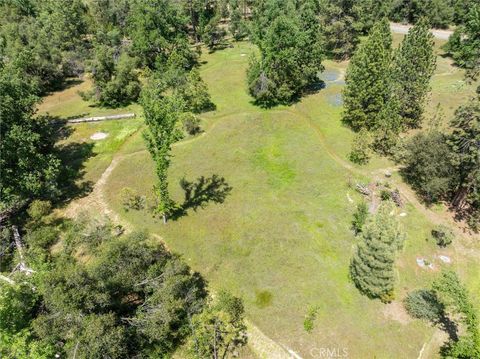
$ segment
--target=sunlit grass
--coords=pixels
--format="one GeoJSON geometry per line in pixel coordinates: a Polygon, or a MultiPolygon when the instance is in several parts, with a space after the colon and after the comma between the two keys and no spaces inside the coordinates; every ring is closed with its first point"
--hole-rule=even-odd
{"type": "MultiPolygon", "coordinates": [[[[304,98],[297,104],[265,110],[254,106],[246,90],[245,71],[254,46],[240,42],[232,48],[202,56],[201,75],[207,83],[218,110],[202,115],[203,135],[175,144],[169,178],[172,197],[181,204],[184,194],[179,184],[181,177],[192,181],[201,176],[222,175],[233,189],[223,204],[209,204],[165,225],[145,211],[123,211],[118,194],[126,185],[149,197],[155,180],[153,165],[140,133],[141,120],[76,125],[70,141],[88,141],[92,133],[99,131],[109,132],[111,136],[93,147],[98,155],[87,162],[86,175],[94,181],[116,153],[121,161],[108,179],[106,197],[112,207],[139,229],[146,229],[163,237],[169,248],[183,255],[193,268],[204,274],[213,289],[227,288],[244,298],[248,317],[272,338],[307,357],[313,347],[348,348],[351,357],[401,358],[417,357],[422,345],[429,340],[433,329],[419,321],[395,321],[384,314],[385,305],[361,296],[348,279],[349,261],[357,240],[350,229],[352,212],[361,197],[348,183],[388,180],[383,176],[383,169],[394,165],[386,159],[375,157],[367,167],[358,167],[347,161],[353,133],[341,124],[342,105],[338,101],[347,64],[326,61],[326,74],[330,74],[325,88],[304,98]],[[311,334],[302,329],[305,315],[312,306],[318,307],[318,314],[311,334]]],[[[436,261],[436,271],[421,270],[416,264],[416,257],[434,258],[441,253],[453,257],[453,265],[468,282],[471,289],[480,294],[480,283],[475,273],[479,267],[456,246],[440,251],[429,238],[433,223],[409,203],[404,209],[407,216],[400,219],[409,236],[397,263],[398,274],[397,297],[400,301],[408,290],[429,286],[441,265],[436,261]]],[[[446,118],[450,117],[456,102],[465,100],[473,91],[472,87],[454,88],[463,78],[463,72],[455,68],[446,59],[440,58],[437,73],[432,82],[433,93],[430,109],[438,102],[445,108],[446,118]]],[[[396,173],[389,181],[394,185],[402,180],[396,173]]]]}

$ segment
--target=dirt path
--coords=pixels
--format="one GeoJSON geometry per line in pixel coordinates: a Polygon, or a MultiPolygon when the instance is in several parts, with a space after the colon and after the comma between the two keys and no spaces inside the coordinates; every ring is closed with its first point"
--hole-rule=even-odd
{"type": "MultiPolygon", "coordinates": [[[[105,197],[105,187],[112,173],[120,162],[147,150],[141,150],[128,154],[115,156],[100,178],[94,186],[93,191],[87,196],[71,203],[64,212],[67,217],[74,217],[83,210],[86,209],[105,214],[113,221],[123,226],[128,231],[134,227],[109,207],[105,197]]],[[[278,359],[288,358],[301,359],[301,357],[292,350],[281,345],[267,336],[257,327],[248,320],[247,327],[250,348],[259,358],[278,359]]],[[[286,111],[299,118],[314,132],[325,152],[338,164],[349,172],[364,176],[370,177],[383,174],[386,169],[378,169],[372,172],[355,166],[341,157],[329,146],[321,129],[308,114],[304,113],[297,105],[291,110],[281,110],[282,112],[286,111]]],[[[415,193],[404,183],[396,183],[402,196],[433,223],[438,224],[442,223],[452,225],[450,221],[427,208],[418,200],[415,193]]],[[[434,335],[420,350],[419,358],[430,357],[441,343],[442,333],[435,331],[434,335]]],[[[197,140],[208,134],[205,132],[199,136],[180,142],[173,146],[180,146],[197,140]]],[[[215,122],[209,127],[209,134],[222,118],[232,115],[228,114],[214,118],[215,122]]],[[[156,238],[165,244],[163,238],[157,234],[151,234],[156,238]]],[[[465,234],[455,226],[459,235],[465,239],[465,234]]]]}
{"type": "MultiPolygon", "coordinates": [[[[443,40],[448,40],[448,39],[453,33],[453,31],[451,30],[431,29],[430,31],[434,36],[435,38],[443,40]]],[[[396,23],[390,23],[390,28],[392,32],[402,34],[407,34],[412,25],[407,25],[396,23]]]]}
{"type": "MultiPolygon", "coordinates": [[[[105,187],[112,173],[119,163],[146,150],[141,150],[129,154],[116,156],[111,162],[95,185],[92,191],[89,195],[71,203],[64,212],[66,217],[73,218],[83,211],[86,210],[107,215],[114,223],[122,225],[127,232],[131,231],[133,227],[130,223],[120,217],[118,213],[112,210],[108,204],[105,197],[105,187]]],[[[291,350],[285,348],[267,336],[257,327],[247,319],[247,326],[248,344],[254,353],[261,359],[300,359],[302,358],[291,350]]],[[[151,233],[152,236],[164,244],[168,250],[168,247],[163,238],[159,234],[151,233]]],[[[199,137],[187,141],[196,140],[199,137]]]]}

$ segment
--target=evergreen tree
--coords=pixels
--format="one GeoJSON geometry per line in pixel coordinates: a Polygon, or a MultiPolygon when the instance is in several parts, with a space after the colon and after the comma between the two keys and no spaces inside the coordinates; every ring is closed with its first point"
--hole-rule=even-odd
{"type": "Polygon", "coordinates": [[[478,75],[480,67],[480,3],[473,4],[470,8],[464,25],[458,27],[450,38],[445,48],[452,56],[455,61],[458,65],[467,69],[468,70],[473,71],[473,75],[478,75]]]}
{"type": "Polygon", "coordinates": [[[392,6],[392,0],[385,0],[381,1],[371,0],[358,0],[353,2],[352,9],[352,13],[355,20],[354,27],[359,33],[363,34],[367,34],[375,24],[383,18],[388,16],[392,6]]]}
{"type": "Polygon", "coordinates": [[[355,136],[353,142],[351,151],[349,155],[349,159],[353,162],[359,164],[367,164],[370,159],[370,153],[371,137],[369,132],[364,127],[355,136]]]}
{"type": "Polygon", "coordinates": [[[434,53],[434,37],[430,32],[427,20],[424,18],[417,22],[415,26],[410,29],[395,54],[394,63],[394,79],[400,103],[400,114],[403,118],[406,125],[410,127],[419,127],[422,121],[425,100],[430,88],[430,81],[436,66],[436,57],[434,53]]]}
{"type": "Polygon", "coordinates": [[[399,113],[399,99],[393,91],[386,99],[383,107],[378,114],[373,130],[374,136],[372,146],[378,152],[384,155],[392,155],[398,143],[399,138],[398,136],[402,129],[402,122],[399,113]]]}
{"type": "Polygon", "coordinates": [[[84,98],[89,99],[103,106],[114,107],[125,105],[137,100],[140,93],[140,82],[135,71],[135,60],[128,56],[126,52],[122,52],[122,48],[118,45],[113,47],[108,45],[98,44],[95,48],[95,57],[90,63],[90,69],[94,83],[94,88],[89,92],[82,94],[84,98]]]}
{"type": "Polygon", "coordinates": [[[320,41],[318,33],[318,24],[312,4],[306,3],[297,12],[290,2],[278,9],[271,8],[272,4],[276,3],[276,0],[266,0],[264,15],[256,14],[257,19],[254,28],[254,38],[260,49],[261,55],[260,59],[253,58],[247,71],[247,75],[250,94],[255,98],[257,103],[264,106],[270,106],[279,103],[288,103],[298,97],[305,88],[318,80],[319,71],[323,70],[320,41]],[[259,26],[273,15],[273,20],[267,26],[266,30],[259,26]],[[280,15],[276,16],[279,11],[280,15]]]}
{"type": "Polygon", "coordinates": [[[345,60],[351,57],[355,51],[359,42],[359,33],[355,25],[355,15],[351,13],[353,9],[352,5],[352,1],[346,0],[327,0],[322,3],[320,7],[320,13],[323,37],[325,40],[325,50],[334,60],[345,60]]]}
{"type": "Polygon", "coordinates": [[[462,209],[469,205],[472,212],[472,224],[479,225],[478,221],[480,220],[478,212],[480,208],[480,105],[480,99],[476,98],[470,101],[467,105],[461,107],[456,111],[454,120],[452,122],[453,131],[449,141],[453,157],[453,163],[458,175],[458,183],[455,189],[455,195],[452,204],[458,209],[462,209]]]}
{"type": "Polygon", "coordinates": [[[220,16],[218,15],[214,17],[204,26],[202,34],[202,40],[205,44],[211,51],[221,44],[226,34],[225,30],[220,26],[220,16]]]}
{"type": "Polygon", "coordinates": [[[385,202],[381,204],[376,215],[371,217],[363,228],[361,234],[361,238],[350,264],[350,275],[357,288],[364,294],[371,298],[379,298],[384,302],[390,302],[394,296],[394,290],[395,276],[394,269],[396,253],[403,245],[404,238],[395,215],[395,205],[391,202],[385,202]]]}
{"type": "Polygon", "coordinates": [[[346,81],[346,86],[344,92],[344,97],[345,111],[343,117],[343,121],[355,130],[360,130],[362,128],[373,129],[377,127],[379,120],[379,115],[386,104],[392,97],[392,86],[390,64],[392,55],[391,44],[392,41],[388,21],[385,19],[373,27],[370,35],[360,47],[352,59],[347,70],[346,81]]]}
{"type": "Polygon", "coordinates": [[[247,34],[247,26],[245,22],[243,17],[243,13],[240,0],[230,0],[229,4],[231,8],[230,15],[229,30],[234,39],[238,41],[245,37],[247,34]]]}
{"type": "Polygon", "coordinates": [[[199,113],[215,109],[215,105],[212,103],[207,86],[203,81],[198,70],[196,69],[192,69],[186,74],[175,77],[174,92],[185,102],[186,110],[195,113],[199,113]]]}
{"type": "Polygon", "coordinates": [[[452,23],[454,15],[454,10],[451,3],[451,0],[403,0],[394,2],[392,7],[391,16],[394,21],[415,24],[420,18],[425,17],[427,18],[430,25],[436,28],[446,28],[452,23]]]}
{"type": "Polygon", "coordinates": [[[132,9],[129,14],[129,32],[132,42],[132,51],[140,60],[142,65],[146,66],[152,69],[157,68],[161,69],[169,60],[173,56],[179,56],[183,58],[183,62],[187,68],[191,68],[196,60],[196,56],[190,47],[188,40],[187,20],[177,2],[173,2],[168,0],[138,0],[132,5],[132,9]]]}

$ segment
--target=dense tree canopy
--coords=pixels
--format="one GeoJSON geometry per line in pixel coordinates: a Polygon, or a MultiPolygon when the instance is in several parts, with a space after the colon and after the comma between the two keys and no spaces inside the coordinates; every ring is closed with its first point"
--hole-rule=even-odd
{"type": "Polygon", "coordinates": [[[1,210],[7,209],[17,202],[40,197],[50,198],[56,194],[60,162],[54,153],[54,144],[55,140],[48,121],[42,118],[34,118],[35,106],[38,101],[35,88],[19,74],[17,70],[11,67],[0,68],[0,139],[0,179],[0,206],[1,210]]]}
{"type": "Polygon", "coordinates": [[[318,81],[318,73],[323,70],[322,62],[322,52],[318,29],[318,25],[313,5],[307,2],[297,12],[293,2],[288,1],[282,6],[275,0],[267,0],[261,3],[263,8],[259,7],[254,18],[253,38],[260,49],[260,58],[252,57],[247,75],[250,94],[256,99],[257,103],[266,106],[282,103],[288,103],[295,99],[308,86],[318,81]]]}
{"type": "Polygon", "coordinates": [[[457,28],[447,44],[446,49],[452,56],[458,65],[472,71],[473,77],[477,77],[480,67],[480,2],[470,7],[465,19],[465,23],[457,28]]]}
{"type": "MultiPolygon", "coordinates": [[[[160,357],[168,356],[193,335],[216,333],[208,327],[197,328],[193,323],[204,323],[199,319],[211,315],[222,320],[226,330],[220,334],[226,347],[222,345],[224,351],[232,351],[246,342],[242,301],[227,293],[222,294],[218,303],[208,305],[206,284],[198,273],[194,273],[178,256],[167,251],[163,246],[148,240],[148,236],[140,231],[120,236],[111,223],[82,216],[75,222],[65,222],[58,228],[54,222],[46,223],[35,215],[38,211],[31,208],[32,215],[25,238],[27,262],[36,269],[30,277],[18,271],[12,278],[12,283],[0,279],[0,355],[7,358],[25,357],[50,358],[56,355],[81,358],[160,357]],[[61,239],[62,249],[47,258],[38,255],[61,239]],[[48,232],[53,241],[43,242],[34,239],[48,232]]],[[[191,357],[205,357],[201,348],[194,348],[191,357]]]]}

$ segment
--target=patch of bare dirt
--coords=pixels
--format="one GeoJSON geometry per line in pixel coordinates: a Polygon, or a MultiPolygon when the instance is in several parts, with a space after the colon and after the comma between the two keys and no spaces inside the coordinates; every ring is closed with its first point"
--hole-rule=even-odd
{"type": "Polygon", "coordinates": [[[406,325],[412,321],[411,317],[408,314],[405,309],[403,305],[400,301],[394,301],[390,303],[385,305],[383,311],[385,318],[396,321],[403,325],[406,325]]]}

